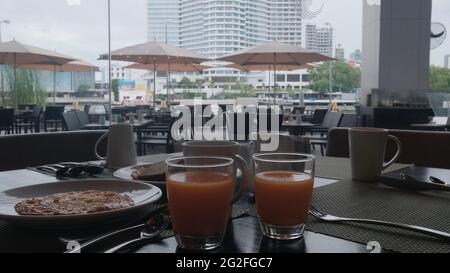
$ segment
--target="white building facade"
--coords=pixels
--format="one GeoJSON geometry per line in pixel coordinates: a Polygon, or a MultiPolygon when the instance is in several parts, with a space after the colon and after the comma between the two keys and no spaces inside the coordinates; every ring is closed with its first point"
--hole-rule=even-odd
{"type": "MultiPolygon", "coordinates": [[[[215,59],[227,54],[250,47],[256,46],[273,40],[296,45],[302,45],[302,33],[301,0],[295,0],[168,0],[164,1],[158,0],[148,0],[149,34],[149,40],[153,37],[150,33],[155,32],[153,25],[162,29],[162,24],[150,24],[151,20],[165,21],[158,18],[156,9],[162,10],[160,3],[170,3],[171,20],[178,23],[178,41],[178,47],[186,48],[215,59]],[[175,2],[179,5],[175,9],[175,2]]],[[[237,81],[244,81],[248,79],[249,83],[258,75],[267,75],[267,77],[258,79],[261,82],[273,84],[274,76],[269,77],[269,73],[247,73],[234,69],[224,68],[218,63],[214,63],[216,68],[204,71],[204,75],[207,80],[221,85],[233,84],[237,81]]]]}
{"type": "Polygon", "coordinates": [[[179,46],[179,4],[180,0],[147,0],[147,40],[152,41],[167,42],[167,43],[175,46],[179,46]]]}
{"type": "Polygon", "coordinates": [[[450,69],[450,55],[446,55],[444,58],[444,67],[450,69]]]}
{"type": "Polygon", "coordinates": [[[305,41],[305,47],[308,49],[313,50],[333,58],[333,29],[331,26],[327,26],[319,28],[314,24],[310,23],[306,24],[305,41]]]}

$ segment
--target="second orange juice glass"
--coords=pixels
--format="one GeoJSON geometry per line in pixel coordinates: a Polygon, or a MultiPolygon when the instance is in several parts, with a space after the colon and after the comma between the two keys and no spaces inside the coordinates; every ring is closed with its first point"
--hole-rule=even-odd
{"type": "Polygon", "coordinates": [[[297,154],[260,154],[254,156],[255,168],[255,193],[257,209],[263,233],[270,238],[282,240],[302,239],[312,199],[314,180],[314,171],[315,159],[313,156],[297,154]]]}

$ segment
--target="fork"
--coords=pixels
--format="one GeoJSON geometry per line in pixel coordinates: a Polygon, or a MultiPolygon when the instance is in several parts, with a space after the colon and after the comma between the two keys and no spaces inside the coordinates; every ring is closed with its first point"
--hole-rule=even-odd
{"type": "Polygon", "coordinates": [[[381,226],[391,227],[410,231],[431,236],[436,237],[441,239],[450,240],[450,234],[440,231],[418,226],[403,224],[390,222],[375,220],[361,219],[343,218],[331,215],[325,214],[319,211],[313,207],[311,207],[309,212],[311,216],[325,222],[346,223],[352,223],[371,224],[381,226]]]}

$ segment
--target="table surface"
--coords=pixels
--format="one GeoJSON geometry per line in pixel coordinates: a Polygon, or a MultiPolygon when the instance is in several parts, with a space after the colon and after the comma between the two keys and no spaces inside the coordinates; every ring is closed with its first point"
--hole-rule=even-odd
{"type": "Polygon", "coordinates": [[[309,122],[305,122],[299,123],[298,122],[294,120],[295,121],[288,121],[283,123],[282,126],[289,127],[312,127],[316,126],[316,125],[309,122]]]}
{"type": "MultiPolygon", "coordinates": [[[[366,246],[348,241],[306,231],[304,241],[281,242],[268,239],[263,236],[260,230],[258,220],[252,217],[243,217],[232,221],[229,226],[224,245],[218,252],[233,253],[256,253],[261,252],[265,253],[276,252],[337,253],[368,253],[366,246]]],[[[10,239],[13,237],[14,245],[6,244],[0,244],[0,252],[56,252],[63,251],[64,247],[54,235],[40,235],[38,231],[27,231],[12,229],[7,229],[7,234],[3,234],[5,229],[0,229],[0,239],[5,236],[10,239]],[[33,244],[28,241],[24,242],[23,240],[30,240],[30,238],[36,238],[37,242],[33,244]],[[30,247],[36,245],[39,240],[39,247],[30,247]]],[[[28,170],[15,170],[17,171],[0,172],[0,192],[19,187],[57,181],[58,179],[28,170]]],[[[327,158],[319,158],[317,161],[317,176],[320,177],[334,179],[338,180],[346,176],[350,168],[350,164],[348,159],[327,158]]],[[[138,250],[138,252],[153,253],[171,253],[180,252],[173,237],[172,237],[150,245],[138,250]]],[[[140,162],[150,163],[160,161],[175,155],[155,155],[151,156],[139,158],[140,162]]],[[[0,226],[8,224],[0,221],[0,226]]]]}
{"type": "Polygon", "coordinates": [[[429,123],[427,124],[412,124],[409,126],[414,127],[429,127],[433,128],[436,127],[441,128],[445,128],[450,127],[450,124],[443,124],[433,123],[429,123]]]}
{"type": "MultiPolygon", "coordinates": [[[[95,123],[88,124],[82,127],[85,129],[88,129],[109,128],[110,126],[111,125],[109,121],[106,121],[105,124],[95,123]]],[[[131,124],[129,121],[125,122],[125,123],[133,125],[135,127],[141,127],[146,126],[154,122],[153,120],[149,120],[139,121],[136,120],[135,122],[131,124]]],[[[113,125],[115,124],[119,124],[118,122],[116,123],[112,123],[113,125]]]]}

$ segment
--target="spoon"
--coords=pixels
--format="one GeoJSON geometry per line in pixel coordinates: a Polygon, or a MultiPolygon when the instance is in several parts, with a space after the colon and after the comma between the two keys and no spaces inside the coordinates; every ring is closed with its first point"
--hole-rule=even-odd
{"type": "Polygon", "coordinates": [[[130,247],[145,243],[150,243],[156,238],[160,236],[162,232],[168,228],[170,221],[169,217],[164,214],[160,214],[147,221],[145,228],[141,231],[140,238],[135,239],[124,243],[114,247],[104,252],[105,253],[116,253],[129,247],[130,247]]]}
{"type": "Polygon", "coordinates": [[[164,213],[161,213],[151,218],[144,224],[137,225],[119,230],[110,233],[99,237],[88,239],[62,239],[63,243],[67,243],[71,241],[75,241],[90,240],[80,245],[80,247],[66,251],[65,253],[79,253],[86,248],[96,243],[114,236],[125,232],[137,229],[142,229],[141,234],[141,238],[143,233],[150,236],[153,230],[155,232],[160,231],[154,235],[153,238],[158,236],[163,230],[167,228],[170,222],[168,218],[164,213]],[[161,222],[161,218],[168,223],[161,222]],[[164,215],[167,219],[163,218],[164,215]],[[159,224],[154,224],[159,222],[159,224]],[[159,228],[156,226],[159,225],[159,228]]]}

